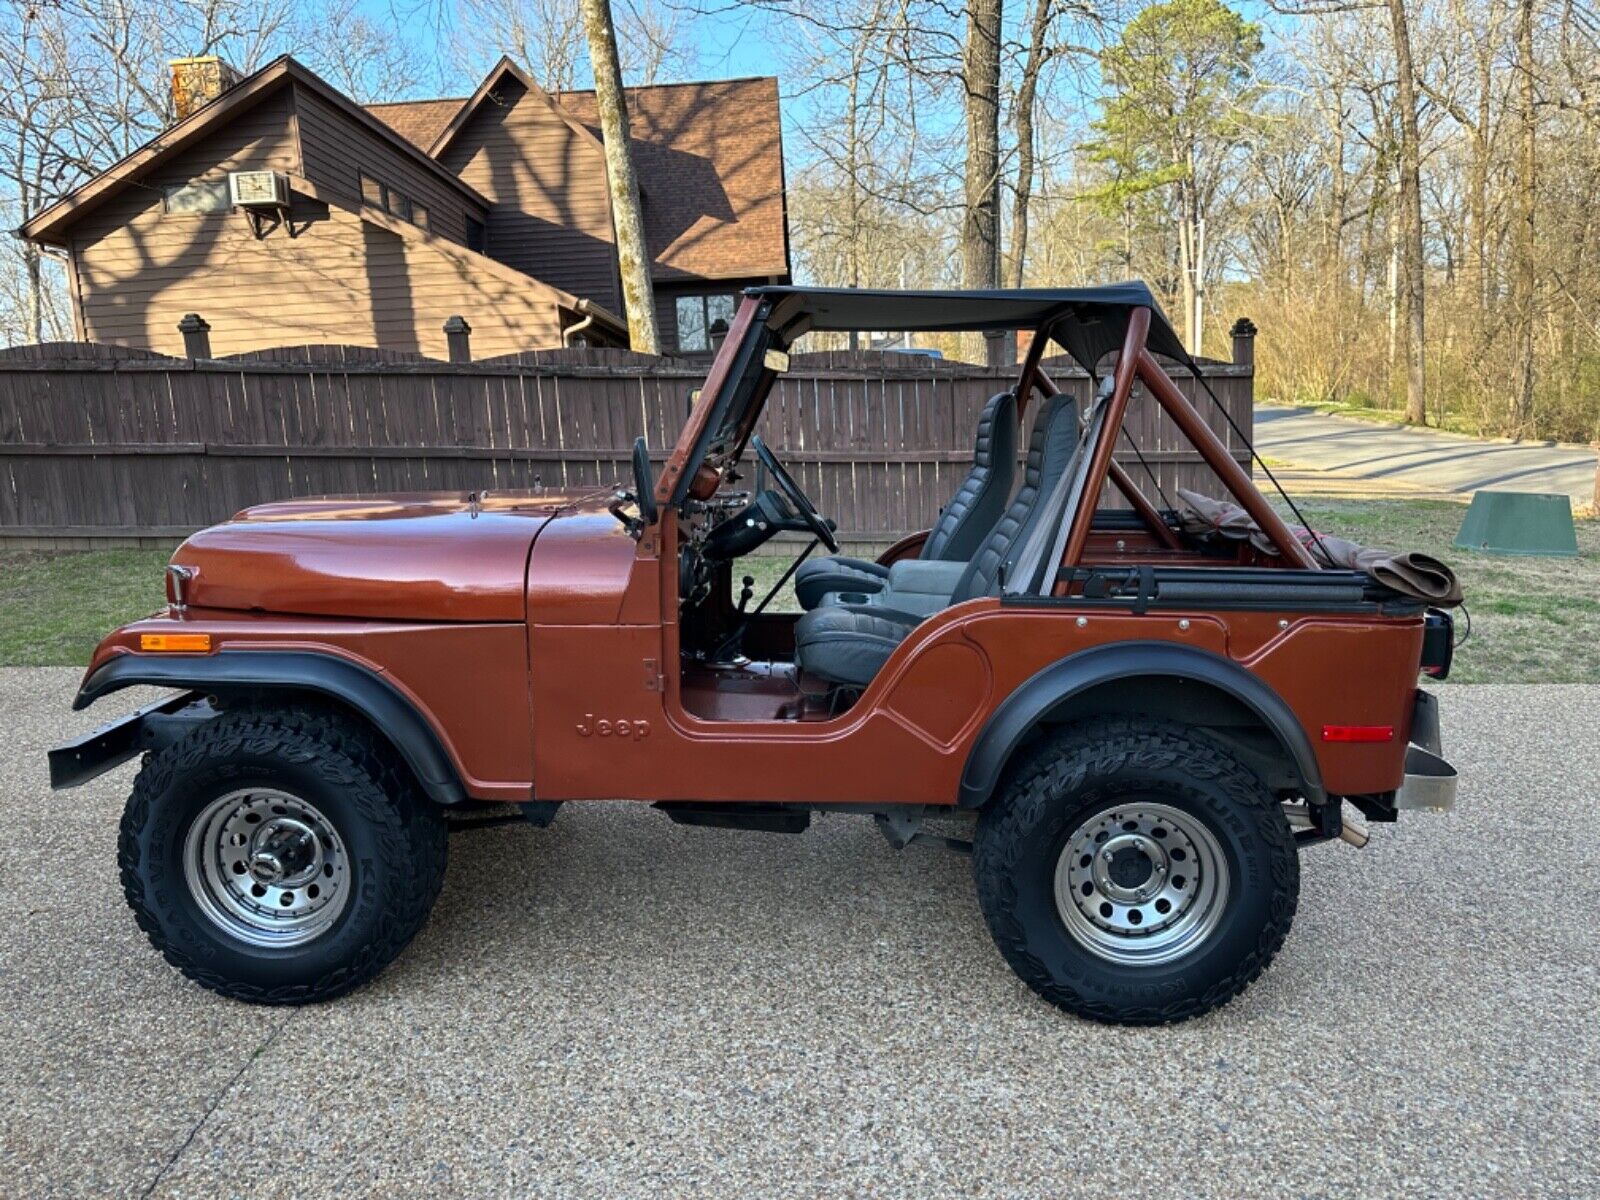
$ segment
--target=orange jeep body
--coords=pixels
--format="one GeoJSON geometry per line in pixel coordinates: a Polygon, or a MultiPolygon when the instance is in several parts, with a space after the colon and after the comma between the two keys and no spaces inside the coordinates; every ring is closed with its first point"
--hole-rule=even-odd
{"type": "MultiPolygon", "coordinates": [[[[1131,679],[1164,681],[1146,699],[1191,715],[1220,702],[1230,723],[1257,721],[1271,736],[1285,783],[1314,796],[1384,796],[1402,787],[1425,630],[1421,605],[1369,600],[1342,608],[1294,603],[1293,590],[1265,588],[1260,603],[1108,604],[1065,593],[1028,602],[981,596],[926,619],[845,712],[795,711],[791,679],[702,671],[682,653],[678,564],[686,522],[682,492],[707,500],[726,483],[736,454],[714,468],[695,455],[718,398],[782,296],[748,295],[656,488],[659,519],[632,531],[613,515],[613,490],[332,497],[264,504],[190,538],[175,555],[170,609],[111,633],[93,655],[78,704],[130,683],[167,683],[175,687],[310,688],[377,718],[378,696],[406,710],[404,728],[381,724],[437,800],[515,802],[626,798],[649,801],[947,806],[980,804],[1030,723],[1070,702],[1113,711],[1131,679]],[[152,652],[151,634],[207,634],[204,652],[152,652]],[[289,656],[297,667],[327,659],[338,680],[269,669],[263,656],[289,656]],[[1378,740],[1327,740],[1325,729],[1386,729],[1378,740]]],[[[1148,527],[1096,531],[1092,513],[1072,531],[1067,566],[1235,568],[1262,580],[1273,568],[1302,575],[1312,564],[1144,347],[1149,310],[1133,309],[1090,496],[1107,477],[1127,490],[1148,527]],[[1217,468],[1285,548],[1279,560],[1220,564],[1181,545],[1111,460],[1110,449],[1136,377],[1174,412],[1217,468]]],[[[792,654],[791,616],[764,613],[750,622],[749,643],[792,654]]],[[[1037,363],[1044,336],[1023,368],[1018,394],[1052,391],[1037,363]]],[[[748,438],[775,372],[764,371],[739,436],[748,438]]],[[[915,538],[884,557],[907,556],[915,538]]]]}
{"type": "Polygon", "coordinates": [[[1416,679],[1449,670],[1450,617],[1362,572],[1319,565],[1155,359],[1188,357],[1143,284],[1071,291],[889,294],[780,288],[750,290],[659,479],[639,438],[631,478],[605,490],[327,497],[263,504],[186,540],[169,564],[167,610],[114,631],[95,650],[74,706],[133,685],[167,687],[173,694],[50,753],[52,784],[70,788],[142,753],[117,847],[127,902],[153,945],[195,982],[236,999],[280,1005],[331,999],[373,977],[421,928],[442,882],[450,830],[522,820],[545,826],[565,802],[620,799],[655,803],[680,823],[798,833],[816,812],[871,813],[896,847],[921,838],[971,852],[979,905],[1002,957],[1044,999],[1094,1020],[1147,1024],[1186,1019],[1226,1003],[1261,972],[1286,937],[1299,895],[1299,849],[1323,841],[1366,842],[1361,822],[1454,803],[1455,773],[1439,756],[1438,708],[1416,679]],[[973,469],[932,532],[897,544],[878,561],[808,557],[818,544],[837,552],[834,530],[755,431],[773,382],[805,332],[881,328],[1034,331],[1014,388],[990,399],[976,429],[973,469]],[[1137,384],[1194,445],[1242,511],[1243,540],[1192,532],[1137,488],[1112,455],[1137,384]],[[751,579],[734,599],[733,563],[782,531],[810,533],[807,548],[753,611],[751,579]],[[1116,354],[1086,413],[1058,393],[1040,363],[1052,339],[1092,374],[1116,354]],[[1014,493],[1016,434],[1030,398],[1041,402],[1014,493]],[[971,841],[922,828],[933,814],[970,816],[971,841]],[[765,611],[791,575],[803,614],[765,611]],[[747,449],[773,486],[740,489],[747,449]]]}

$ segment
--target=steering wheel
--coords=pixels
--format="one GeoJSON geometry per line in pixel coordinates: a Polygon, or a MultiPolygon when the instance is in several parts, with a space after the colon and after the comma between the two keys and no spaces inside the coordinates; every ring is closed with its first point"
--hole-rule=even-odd
{"type": "Polygon", "coordinates": [[[837,553],[839,547],[833,531],[820,515],[811,501],[774,455],[759,435],[752,435],[750,442],[759,461],[771,476],[808,528],[830,553],[837,553]]]}

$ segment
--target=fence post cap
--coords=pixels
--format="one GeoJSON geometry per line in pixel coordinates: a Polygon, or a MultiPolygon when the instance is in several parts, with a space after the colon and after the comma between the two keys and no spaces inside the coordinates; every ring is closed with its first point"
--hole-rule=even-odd
{"type": "Polygon", "coordinates": [[[191,312],[183,315],[177,325],[177,329],[182,333],[201,332],[209,331],[210,325],[197,313],[191,312]]]}
{"type": "Polygon", "coordinates": [[[1230,330],[1230,336],[1237,338],[1244,337],[1253,337],[1259,332],[1257,327],[1249,317],[1241,316],[1236,321],[1230,330]]]}
{"type": "Polygon", "coordinates": [[[461,315],[452,315],[443,323],[443,331],[447,333],[471,333],[471,328],[467,321],[461,315]]]}

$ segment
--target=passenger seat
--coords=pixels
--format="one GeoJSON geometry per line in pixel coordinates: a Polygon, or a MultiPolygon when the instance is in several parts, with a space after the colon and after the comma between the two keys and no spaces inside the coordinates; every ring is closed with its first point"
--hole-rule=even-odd
{"type": "MultiPolygon", "coordinates": [[[[958,568],[972,557],[1003,512],[1015,478],[1018,442],[1018,408],[1014,394],[1005,391],[987,401],[978,423],[971,469],[930,532],[915,562],[949,562],[958,568]]],[[[831,593],[874,594],[888,585],[890,568],[871,561],[843,556],[829,556],[802,562],[794,578],[795,593],[803,609],[814,609],[831,593]]]]}

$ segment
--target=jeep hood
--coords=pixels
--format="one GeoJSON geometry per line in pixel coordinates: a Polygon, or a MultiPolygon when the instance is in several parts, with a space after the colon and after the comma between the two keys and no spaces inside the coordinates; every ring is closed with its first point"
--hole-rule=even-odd
{"type": "Polygon", "coordinates": [[[254,506],[191,537],[178,549],[171,562],[195,573],[184,585],[184,602],[196,608],[375,619],[479,622],[522,621],[525,615],[526,573],[531,546],[546,522],[566,511],[604,510],[610,491],[508,491],[316,497],[254,506]]]}

